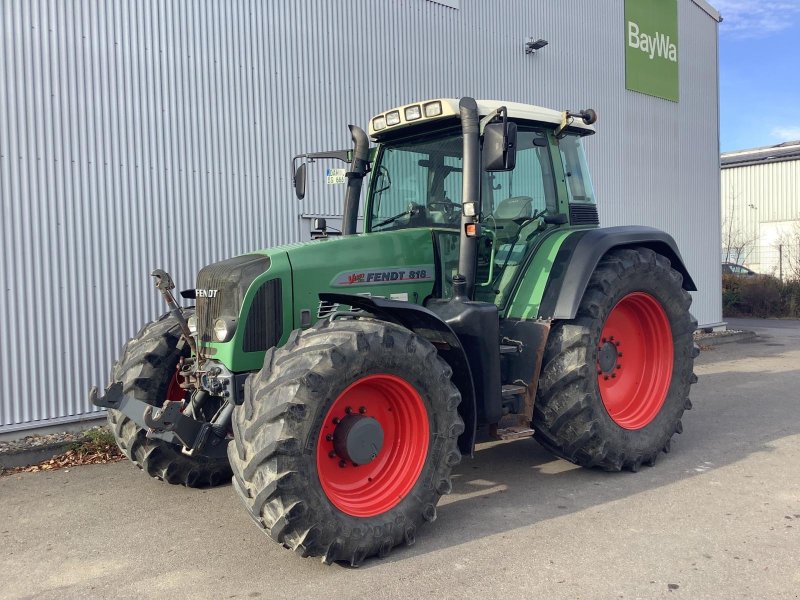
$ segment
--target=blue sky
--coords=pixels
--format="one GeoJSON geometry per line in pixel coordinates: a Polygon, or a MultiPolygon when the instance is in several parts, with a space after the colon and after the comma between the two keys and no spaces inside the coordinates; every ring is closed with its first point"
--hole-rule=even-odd
{"type": "Polygon", "coordinates": [[[726,151],[770,145],[791,140],[800,140],[800,0],[711,0],[712,5],[719,10],[724,19],[719,28],[720,78],[720,142],[722,151],[726,151]]]}

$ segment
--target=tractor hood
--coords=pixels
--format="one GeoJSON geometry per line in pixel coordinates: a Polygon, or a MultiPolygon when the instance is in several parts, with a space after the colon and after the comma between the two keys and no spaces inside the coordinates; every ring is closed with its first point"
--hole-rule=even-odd
{"type": "Polygon", "coordinates": [[[205,266],[198,275],[196,295],[198,332],[198,346],[201,353],[220,362],[233,372],[251,371],[262,368],[265,350],[284,344],[292,330],[309,327],[342,307],[321,302],[318,294],[328,292],[384,297],[420,304],[437,289],[437,273],[433,245],[433,232],[429,229],[408,229],[329,238],[275,247],[205,266]],[[220,332],[227,326],[229,335],[225,341],[217,341],[215,326],[219,323],[220,332]]]}

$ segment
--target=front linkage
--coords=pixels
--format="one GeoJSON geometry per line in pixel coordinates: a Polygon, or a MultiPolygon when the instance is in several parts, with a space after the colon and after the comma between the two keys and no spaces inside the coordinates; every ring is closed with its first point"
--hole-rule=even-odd
{"type": "MultiPolygon", "coordinates": [[[[169,274],[157,268],[152,274],[156,287],[162,294],[170,310],[170,314],[179,324],[182,334],[192,351],[193,357],[179,364],[178,377],[189,383],[181,383],[181,389],[194,388],[188,400],[165,400],[160,409],[124,392],[122,381],[111,382],[101,398],[95,385],[89,392],[89,401],[97,407],[118,410],[147,432],[147,438],[160,440],[183,447],[183,453],[192,456],[196,454],[216,458],[226,456],[227,437],[235,401],[229,396],[210,421],[204,422],[184,414],[185,409],[203,406],[210,393],[200,387],[198,373],[194,367],[197,354],[195,341],[184,317],[172,294],[175,285],[169,274]]],[[[213,377],[219,373],[209,373],[213,377]]]]}

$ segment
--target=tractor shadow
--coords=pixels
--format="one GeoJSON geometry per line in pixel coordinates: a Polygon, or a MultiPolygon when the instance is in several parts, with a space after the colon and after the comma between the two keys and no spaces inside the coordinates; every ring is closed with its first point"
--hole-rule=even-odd
{"type": "MultiPolygon", "coordinates": [[[[613,473],[581,468],[553,456],[532,439],[509,442],[480,443],[473,458],[465,457],[454,471],[452,495],[441,498],[436,521],[420,530],[416,545],[397,549],[383,561],[368,560],[362,568],[419,556],[445,548],[533,525],[692,478],[739,461],[754,453],[771,451],[770,443],[781,438],[800,433],[800,417],[786,400],[765,398],[765,390],[796,389],[800,382],[797,370],[756,374],[733,370],[715,371],[716,356],[698,358],[698,371],[705,366],[711,373],[702,375],[692,394],[694,408],[684,416],[684,434],[674,436],[671,454],[661,454],[655,468],[643,466],[638,473],[613,473]]],[[[770,356],[780,349],[761,344],[743,352],[741,346],[735,356],[743,358],[755,351],[759,356],[770,356]]],[[[791,344],[784,350],[793,350],[797,345],[791,344]]]]}

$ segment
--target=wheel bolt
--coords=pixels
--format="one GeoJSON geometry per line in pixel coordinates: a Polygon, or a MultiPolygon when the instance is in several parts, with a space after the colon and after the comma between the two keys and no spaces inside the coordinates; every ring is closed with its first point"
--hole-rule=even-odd
{"type": "Polygon", "coordinates": [[[613,372],[611,375],[612,378],[615,378],[616,376],[615,372],[614,374],[613,372]]]}
{"type": "Polygon", "coordinates": [[[365,414],[367,411],[366,407],[362,406],[359,409],[359,413],[361,414],[365,414]]]}
{"type": "Polygon", "coordinates": [[[326,437],[326,441],[333,441],[333,434],[327,434],[326,437]]]}
{"type": "Polygon", "coordinates": [[[618,348],[620,346],[620,342],[618,341],[616,341],[615,344],[618,348]]]}
{"type": "Polygon", "coordinates": [[[346,407],[345,411],[348,415],[352,413],[352,408],[348,406],[349,407],[346,407]]]}
{"type": "Polygon", "coordinates": [[[616,366],[617,369],[621,369],[622,367],[622,365],[618,364],[616,366]]]}
{"type": "Polygon", "coordinates": [[[346,461],[344,460],[340,460],[339,463],[339,467],[341,468],[345,468],[346,464],[346,461]]]}
{"type": "Polygon", "coordinates": [[[602,375],[602,370],[598,370],[597,373],[598,377],[600,375],[602,375]]]}
{"type": "Polygon", "coordinates": [[[335,458],[336,456],[336,454],[334,450],[330,450],[332,451],[329,451],[328,456],[331,458],[335,458]]]}
{"type": "Polygon", "coordinates": [[[619,358],[623,357],[623,353],[619,352],[618,355],[619,358]]]}
{"type": "Polygon", "coordinates": [[[608,380],[609,378],[606,374],[604,377],[604,380],[608,380]]]}
{"type": "Polygon", "coordinates": [[[338,425],[341,421],[338,417],[334,417],[332,421],[334,425],[338,425]]]}
{"type": "Polygon", "coordinates": [[[609,339],[609,341],[614,341],[614,336],[610,336],[609,339]]]}
{"type": "Polygon", "coordinates": [[[603,337],[602,339],[602,343],[606,343],[607,342],[607,338],[603,337]]]}

